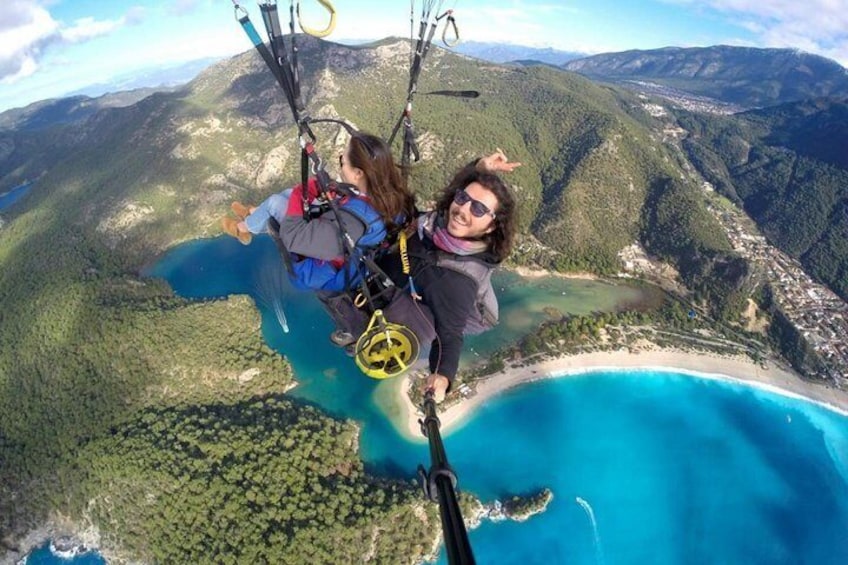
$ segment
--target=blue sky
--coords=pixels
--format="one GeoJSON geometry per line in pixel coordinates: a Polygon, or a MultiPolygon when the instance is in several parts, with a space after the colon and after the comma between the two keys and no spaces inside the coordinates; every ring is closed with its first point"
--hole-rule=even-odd
{"type": "MultiPolygon", "coordinates": [[[[233,0],[5,0],[0,15],[0,111],[72,92],[147,67],[172,65],[204,57],[232,55],[252,48],[233,17],[233,0]]],[[[453,8],[463,40],[494,41],[582,52],[589,54],[670,46],[701,46],[723,44],[763,47],[792,47],[829,57],[848,67],[848,0],[516,0],[495,2],[491,0],[443,0],[441,10],[453,8]]],[[[334,0],[338,25],[328,40],[366,39],[409,35],[410,3],[397,0],[334,0]]],[[[316,28],[322,27],[328,15],[316,0],[302,0],[303,16],[316,28]]],[[[242,2],[258,29],[262,29],[260,12],[255,0],[242,2]]],[[[286,15],[290,2],[280,1],[278,5],[286,15]]],[[[421,2],[416,5],[416,25],[421,2]]]]}

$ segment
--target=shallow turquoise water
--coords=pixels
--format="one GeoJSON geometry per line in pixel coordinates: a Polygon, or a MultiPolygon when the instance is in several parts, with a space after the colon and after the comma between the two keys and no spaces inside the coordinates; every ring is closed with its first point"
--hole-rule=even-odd
{"type": "MultiPolygon", "coordinates": [[[[507,392],[481,409],[468,424],[444,437],[449,458],[460,478],[460,486],[485,500],[550,487],[555,497],[547,512],[522,523],[488,523],[471,533],[471,542],[480,563],[848,563],[848,444],[848,419],[815,405],[736,385],[672,374],[618,372],[535,383],[507,392]]],[[[322,406],[330,412],[362,422],[362,456],[373,471],[412,478],[419,463],[430,464],[424,440],[411,442],[400,436],[374,402],[386,384],[362,377],[351,362],[326,341],[331,325],[315,300],[282,284],[282,295],[290,332],[285,334],[267,312],[263,330],[266,340],[290,359],[301,384],[293,394],[322,406]]],[[[466,357],[484,355],[522,335],[544,319],[544,306],[577,313],[613,308],[618,302],[638,299],[636,291],[585,281],[554,279],[523,280],[507,273],[497,279],[503,322],[496,330],[469,340],[466,357]]],[[[181,295],[206,296],[256,291],[261,271],[278,268],[279,260],[269,240],[261,238],[246,248],[229,239],[184,245],[177,261],[167,255],[152,274],[166,277],[181,295]],[[189,275],[200,265],[203,278],[189,275]]]]}
{"type": "MultiPolygon", "coordinates": [[[[743,386],[670,373],[635,371],[594,373],[565,379],[536,382],[506,392],[479,409],[468,423],[444,436],[448,457],[459,478],[459,486],[486,501],[549,487],[555,495],[546,512],[523,522],[485,523],[469,535],[478,563],[665,564],[699,563],[846,564],[848,555],[848,419],[817,405],[743,386]]],[[[277,279],[269,285],[266,274],[280,268],[276,250],[267,238],[260,238],[247,248],[232,240],[217,239],[185,244],[167,254],[148,274],[166,278],[181,296],[213,297],[236,293],[252,294],[263,309],[265,340],[290,360],[301,383],[292,394],[321,406],[330,413],[362,422],[362,456],[372,471],[411,479],[419,462],[430,466],[426,443],[402,438],[380,408],[380,399],[391,394],[383,383],[363,377],[348,358],[327,342],[331,323],[311,295],[295,291],[277,279]],[[290,332],[284,333],[271,310],[268,288],[277,283],[290,332]]],[[[603,287],[591,282],[553,279],[525,281],[509,276],[501,279],[502,326],[486,335],[468,341],[469,356],[484,354],[524,333],[544,317],[543,306],[552,304],[564,311],[583,312],[612,307],[617,299],[632,300],[625,289],[603,287]]]]}
{"type": "Polygon", "coordinates": [[[642,372],[601,373],[531,384],[506,393],[483,408],[466,427],[445,439],[451,462],[461,479],[461,486],[486,500],[549,486],[555,497],[546,512],[523,523],[489,523],[469,535],[479,563],[795,563],[848,564],[848,419],[815,405],[736,385],[673,374],[642,372]],[[594,524],[578,497],[592,510],[594,524]]]}

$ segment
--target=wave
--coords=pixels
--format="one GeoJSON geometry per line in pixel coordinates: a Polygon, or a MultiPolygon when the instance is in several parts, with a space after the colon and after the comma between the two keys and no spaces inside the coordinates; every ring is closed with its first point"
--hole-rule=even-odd
{"type": "Polygon", "coordinates": [[[598,528],[593,509],[589,503],[584,499],[579,496],[575,498],[576,503],[581,506],[589,519],[592,527],[593,535],[593,541],[596,557],[596,562],[599,565],[604,565],[605,562],[598,528]]]}

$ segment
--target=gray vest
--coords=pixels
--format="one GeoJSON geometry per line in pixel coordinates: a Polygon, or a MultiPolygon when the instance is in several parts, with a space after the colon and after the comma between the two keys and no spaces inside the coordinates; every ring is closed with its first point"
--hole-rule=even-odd
{"type": "Polygon", "coordinates": [[[436,265],[462,274],[470,278],[475,282],[477,289],[475,304],[465,326],[463,333],[467,335],[478,334],[490,329],[498,323],[499,317],[499,309],[497,299],[491,283],[491,276],[493,269],[492,265],[471,257],[464,258],[438,251],[436,265]]]}

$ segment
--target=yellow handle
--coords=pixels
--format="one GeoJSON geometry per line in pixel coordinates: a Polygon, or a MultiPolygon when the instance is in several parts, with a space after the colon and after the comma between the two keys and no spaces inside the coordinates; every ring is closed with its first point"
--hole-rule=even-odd
{"type": "Polygon", "coordinates": [[[330,14],[330,20],[327,26],[324,30],[317,30],[307,27],[302,20],[300,10],[300,1],[297,5],[297,10],[298,22],[302,30],[306,33],[315,37],[322,38],[328,36],[334,30],[336,21],[336,12],[334,7],[329,0],[318,0],[318,3],[322,5],[330,14]]]}

